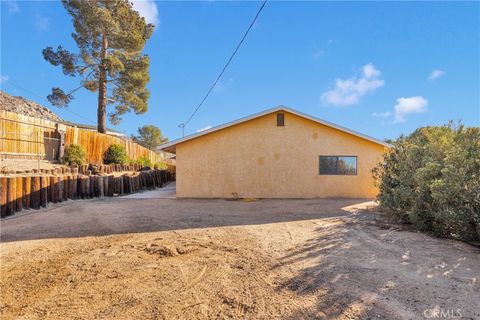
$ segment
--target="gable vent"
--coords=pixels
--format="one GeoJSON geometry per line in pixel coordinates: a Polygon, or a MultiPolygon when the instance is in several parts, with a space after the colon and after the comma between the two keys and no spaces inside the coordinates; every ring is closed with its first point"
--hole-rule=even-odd
{"type": "Polygon", "coordinates": [[[284,113],[278,113],[276,114],[277,118],[277,126],[284,126],[285,124],[285,117],[284,113]]]}

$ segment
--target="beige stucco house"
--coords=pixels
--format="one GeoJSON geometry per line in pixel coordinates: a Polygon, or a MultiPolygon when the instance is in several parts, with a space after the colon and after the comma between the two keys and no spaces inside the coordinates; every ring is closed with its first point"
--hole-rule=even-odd
{"type": "Polygon", "coordinates": [[[382,155],[391,145],[382,141],[282,106],[271,109],[164,144],[159,149],[176,154],[177,197],[220,198],[238,197],[249,198],[299,198],[332,197],[373,198],[377,192],[371,171],[380,160],[382,155]]]}

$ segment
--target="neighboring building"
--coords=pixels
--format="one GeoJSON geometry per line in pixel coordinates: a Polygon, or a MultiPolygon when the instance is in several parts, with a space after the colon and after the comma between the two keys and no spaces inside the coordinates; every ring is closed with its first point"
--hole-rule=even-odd
{"type": "Polygon", "coordinates": [[[275,108],[188,136],[162,145],[159,149],[176,154],[176,178],[177,197],[202,197],[287,198],[344,197],[355,198],[373,198],[377,193],[371,171],[380,160],[382,155],[391,145],[384,142],[282,106],[275,108]]]}
{"type": "MultiPolygon", "coordinates": [[[[78,123],[69,122],[64,120],[63,124],[73,127],[75,127],[86,130],[97,132],[97,128],[99,128],[95,125],[90,125],[78,123]]],[[[129,139],[126,135],[125,133],[115,130],[112,129],[107,127],[106,134],[109,135],[115,136],[126,139],[129,139]]]]}

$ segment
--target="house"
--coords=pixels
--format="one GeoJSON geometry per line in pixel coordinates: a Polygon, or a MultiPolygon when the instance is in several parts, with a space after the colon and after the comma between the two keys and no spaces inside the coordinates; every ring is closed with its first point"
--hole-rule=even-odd
{"type": "Polygon", "coordinates": [[[371,171],[381,159],[382,154],[392,146],[390,144],[283,106],[274,108],[161,145],[159,149],[176,154],[176,179],[177,197],[220,198],[236,197],[255,198],[311,198],[322,197],[374,198],[377,193],[371,171]]]}
{"type": "MultiPolygon", "coordinates": [[[[86,130],[91,131],[97,132],[98,128],[96,125],[90,125],[78,123],[75,123],[67,121],[63,121],[62,123],[66,125],[71,127],[75,127],[86,130]]],[[[107,128],[106,134],[113,136],[116,136],[122,138],[128,138],[125,133],[109,128],[107,128]]]]}

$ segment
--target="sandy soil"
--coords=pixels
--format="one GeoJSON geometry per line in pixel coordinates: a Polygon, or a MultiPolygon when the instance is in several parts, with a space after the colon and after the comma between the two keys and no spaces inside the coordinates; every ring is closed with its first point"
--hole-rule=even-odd
{"type": "Polygon", "coordinates": [[[23,171],[37,169],[52,169],[57,168],[63,166],[60,164],[55,164],[51,162],[46,160],[42,160],[38,161],[39,160],[21,159],[0,159],[0,169],[7,170],[19,171],[23,171]]]}
{"type": "Polygon", "coordinates": [[[382,216],[374,212],[360,212],[359,200],[264,200],[253,202],[216,200],[116,199],[71,202],[2,221],[1,268],[0,291],[2,319],[314,319],[421,319],[435,312],[460,312],[464,319],[480,319],[480,290],[478,279],[480,272],[480,250],[460,242],[433,238],[421,233],[406,231],[386,222],[382,216]]]}

